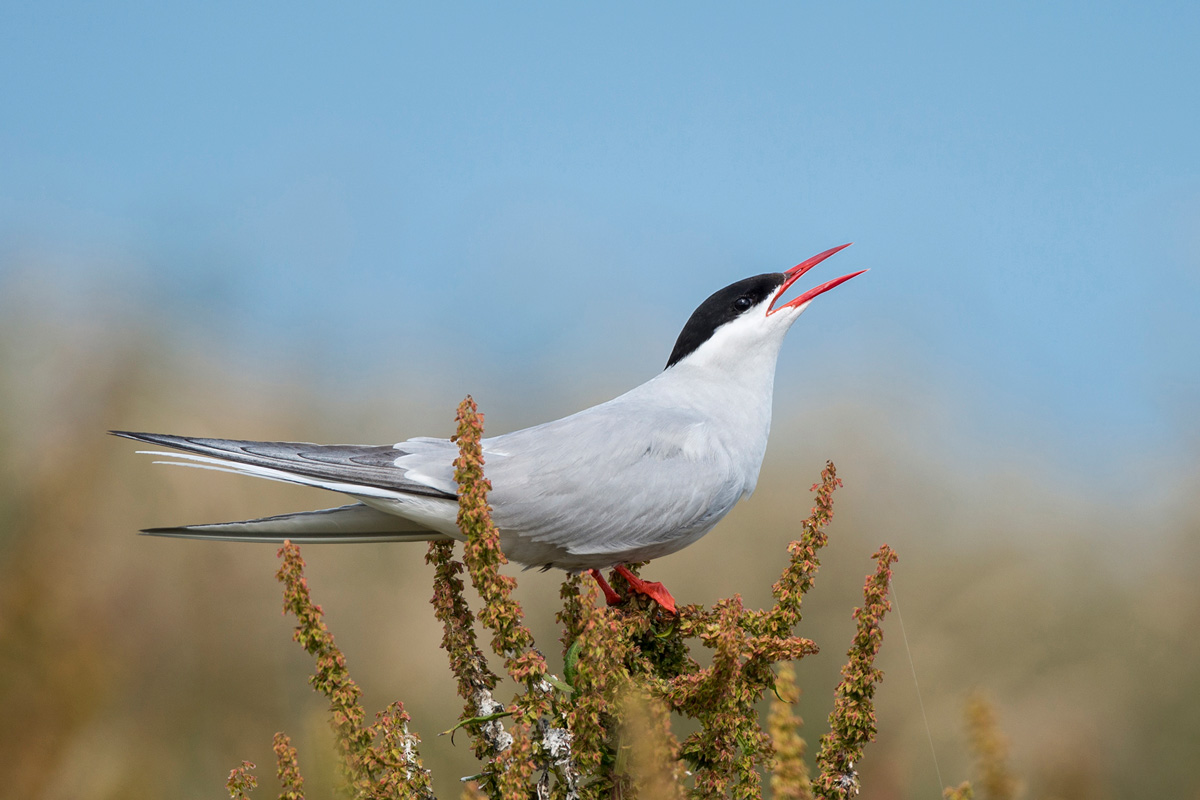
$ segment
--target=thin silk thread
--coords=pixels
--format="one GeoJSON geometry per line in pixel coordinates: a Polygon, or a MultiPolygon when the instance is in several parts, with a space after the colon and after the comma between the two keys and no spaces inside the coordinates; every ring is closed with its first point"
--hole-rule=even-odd
{"type": "Polygon", "coordinates": [[[891,593],[909,661],[915,688],[929,743],[938,780],[939,788],[945,785],[941,775],[931,731],[920,690],[911,649],[905,630],[896,590],[894,574],[889,583],[891,593]]]}

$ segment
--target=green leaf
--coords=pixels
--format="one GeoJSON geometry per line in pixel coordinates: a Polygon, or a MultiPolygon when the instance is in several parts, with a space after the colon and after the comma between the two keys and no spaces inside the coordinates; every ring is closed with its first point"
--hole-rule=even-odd
{"type": "Polygon", "coordinates": [[[572,685],[562,680],[551,674],[547,674],[544,679],[558,690],[569,693],[574,693],[575,689],[572,685]]]}
{"type": "Polygon", "coordinates": [[[577,664],[580,653],[580,645],[578,641],[573,641],[565,655],[564,675],[566,682],[573,685],[577,674],[577,664]]]}
{"type": "Polygon", "coordinates": [[[481,724],[502,718],[512,716],[514,712],[506,710],[486,715],[460,720],[456,725],[449,729],[440,733],[439,736],[451,735],[451,741],[453,744],[453,733],[462,727],[470,724],[477,723],[481,724]]]}

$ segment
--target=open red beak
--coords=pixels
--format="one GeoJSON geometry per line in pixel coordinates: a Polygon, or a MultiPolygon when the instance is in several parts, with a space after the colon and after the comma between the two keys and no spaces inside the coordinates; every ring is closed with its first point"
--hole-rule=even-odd
{"type": "Polygon", "coordinates": [[[806,304],[816,297],[857,276],[867,271],[863,270],[836,278],[811,289],[782,305],[775,307],[776,303],[798,279],[818,264],[851,244],[847,243],[830,249],[814,256],[799,264],[785,271],[786,279],[775,295],[766,313],[769,315],[784,308],[795,308],[806,304]]]}

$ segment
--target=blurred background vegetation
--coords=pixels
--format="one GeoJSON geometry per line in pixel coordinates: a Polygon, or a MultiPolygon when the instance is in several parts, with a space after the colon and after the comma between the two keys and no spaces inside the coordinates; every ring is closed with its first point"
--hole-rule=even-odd
{"type": "MultiPolygon", "coordinates": [[[[328,390],[309,373],[254,375],[221,365],[115,302],[62,303],[61,287],[12,272],[0,291],[0,791],[13,798],[213,797],[228,770],[245,758],[270,765],[272,733],[283,728],[293,734],[314,797],[329,789],[334,776],[324,702],[308,688],[309,659],[290,641],[291,621],[281,616],[274,547],[149,539],[133,532],[150,525],[239,518],[337,502],[298,488],[218,474],[158,467],[103,431],[114,427],[242,437],[371,442],[449,432],[455,404],[421,405],[422,397],[444,398],[458,387],[380,386],[379,369],[328,390]]],[[[946,440],[939,416],[908,405],[811,393],[783,398],[758,493],[702,542],[649,568],[684,602],[707,602],[738,592],[761,606],[811,500],[808,490],[826,457],[835,457],[847,487],[836,497],[837,517],[801,632],[824,648],[799,666],[808,741],[822,734],[871,551],[884,540],[898,549],[897,590],[943,776],[950,784],[970,775],[962,709],[972,690],[991,697],[1029,798],[1198,796],[1194,754],[1200,746],[1200,585],[1192,574],[1200,556],[1200,513],[1195,472],[1147,468],[1121,493],[1093,491],[1043,458],[1014,458],[1000,447],[946,440]]],[[[373,711],[398,698],[406,703],[443,797],[457,794],[455,777],[473,773],[469,752],[434,734],[451,726],[458,708],[429,601],[431,576],[419,544],[308,547],[309,581],[373,711]]],[[[939,788],[896,615],[887,620],[878,703],[880,736],[862,764],[865,797],[934,797],[939,788]]],[[[553,640],[558,574],[525,573],[519,595],[544,646],[553,640]]],[[[480,399],[493,432],[531,416],[563,413],[552,396],[539,408],[515,389],[480,399]]]]}

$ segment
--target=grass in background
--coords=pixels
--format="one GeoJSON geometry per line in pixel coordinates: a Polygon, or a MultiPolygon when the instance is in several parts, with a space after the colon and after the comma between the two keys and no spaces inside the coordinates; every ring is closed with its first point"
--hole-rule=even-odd
{"type": "MultiPolygon", "coordinates": [[[[102,431],[123,426],[250,438],[377,441],[451,432],[437,407],[415,406],[401,386],[320,394],[300,367],[267,380],[218,366],[121,317],[48,316],[39,301],[0,292],[0,776],[0,798],[209,798],[232,763],[274,761],[273,733],[283,727],[302,755],[308,796],[329,796],[339,778],[323,707],[303,684],[312,664],[278,645],[291,634],[266,575],[276,567],[271,546],[155,541],[132,534],[147,525],[250,517],[322,503],[314,493],[266,482],[154,468],[102,431]]],[[[1012,767],[1031,798],[1186,796],[1200,792],[1192,757],[1200,744],[1200,638],[1200,586],[1192,576],[1200,557],[1200,469],[1153,470],[1124,497],[1087,489],[1029,459],[1015,466],[984,449],[968,462],[946,457],[922,434],[927,419],[833,397],[827,407],[806,409],[804,428],[781,416],[756,496],[698,544],[655,564],[655,573],[683,600],[705,604],[742,590],[749,606],[766,605],[773,568],[760,556],[783,548],[805,494],[791,483],[815,467],[784,451],[788,442],[804,441],[803,454],[835,453],[850,481],[822,572],[822,590],[807,600],[806,634],[822,642],[849,641],[855,633],[843,610],[857,603],[863,575],[853,565],[879,532],[904,552],[904,614],[944,774],[971,775],[961,709],[973,689],[984,687],[1005,725],[1012,767]]],[[[436,654],[443,632],[427,606],[433,573],[410,546],[365,546],[310,549],[307,575],[321,586],[326,617],[354,664],[366,707],[378,708],[403,695],[415,730],[445,730],[462,708],[436,654]]],[[[879,658],[890,679],[878,691],[879,737],[861,771],[864,794],[876,798],[936,797],[937,785],[904,653],[890,645],[879,658]]],[[[808,688],[798,705],[814,743],[824,732],[841,660],[822,654],[800,662],[797,681],[808,688]]],[[[444,737],[425,742],[423,756],[439,796],[456,796],[474,761],[468,749],[444,737]]],[[[516,591],[536,639],[549,642],[559,628],[543,599],[558,591],[554,577],[528,573],[516,591]]],[[[508,408],[500,399],[488,403],[495,421],[508,408]]],[[[462,396],[454,387],[433,387],[431,395],[462,396]]]]}

